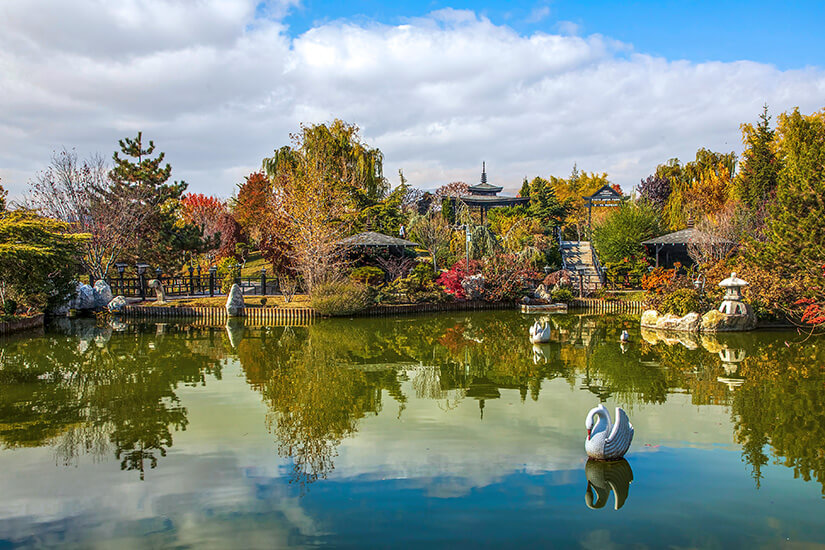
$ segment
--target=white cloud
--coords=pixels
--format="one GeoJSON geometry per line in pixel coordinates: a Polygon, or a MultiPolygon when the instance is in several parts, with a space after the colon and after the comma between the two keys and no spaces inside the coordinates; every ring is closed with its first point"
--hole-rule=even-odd
{"type": "Polygon", "coordinates": [[[538,6],[534,8],[528,16],[526,20],[527,23],[536,23],[541,21],[545,19],[550,15],[551,11],[549,6],[538,6]]]}
{"type": "Polygon", "coordinates": [[[466,10],[445,10],[395,26],[334,22],[320,25],[291,40],[279,20],[293,2],[270,2],[263,11],[254,0],[126,1],[79,0],[71,3],[43,0],[10,0],[0,5],[0,16],[7,30],[0,37],[0,177],[13,194],[23,193],[26,179],[47,163],[52,150],[65,146],[109,155],[119,139],[141,130],[166,152],[176,178],[188,180],[193,190],[225,196],[275,148],[286,143],[299,122],[321,122],[337,117],[359,125],[367,142],[385,151],[387,176],[394,182],[398,167],[417,186],[432,187],[456,179],[476,181],[482,159],[487,161],[491,181],[515,190],[524,176],[568,174],[574,162],[586,171],[605,171],[628,190],[668,157],[691,158],[698,147],[740,151],[739,123],[754,120],[766,101],[774,114],[798,105],[808,112],[821,108],[825,90],[825,71],[820,67],[789,71],[754,62],[700,63],[667,60],[633,52],[631,46],[600,36],[522,35],[466,10]]]}

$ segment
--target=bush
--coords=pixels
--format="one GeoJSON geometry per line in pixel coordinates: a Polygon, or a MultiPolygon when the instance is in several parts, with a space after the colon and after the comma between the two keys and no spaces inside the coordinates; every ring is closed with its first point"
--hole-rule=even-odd
{"type": "Polygon", "coordinates": [[[234,257],[227,257],[222,259],[218,262],[216,274],[221,281],[221,291],[224,293],[228,293],[237,278],[240,277],[241,271],[240,266],[237,262],[234,257]]]}
{"type": "Polygon", "coordinates": [[[681,317],[691,312],[696,312],[701,314],[710,309],[706,301],[697,290],[685,288],[675,290],[664,297],[659,304],[658,312],[663,313],[670,313],[681,317]]]}
{"type": "Polygon", "coordinates": [[[14,315],[17,309],[18,303],[14,300],[10,299],[6,299],[3,303],[3,312],[7,315],[14,315]]]}
{"type": "Polygon", "coordinates": [[[370,305],[371,299],[369,290],[363,285],[351,280],[345,280],[336,282],[318,284],[314,286],[310,294],[312,306],[321,316],[347,316],[359,312],[370,305]]]}
{"type": "Polygon", "coordinates": [[[434,282],[436,275],[432,264],[425,262],[417,263],[406,278],[416,285],[415,290],[425,289],[430,290],[434,288],[434,282]]]}
{"type": "Polygon", "coordinates": [[[349,277],[354,281],[363,285],[374,286],[380,285],[384,280],[385,276],[385,272],[380,268],[373,266],[364,266],[353,269],[350,273],[349,277]]]}
{"type": "Polygon", "coordinates": [[[551,293],[551,297],[554,302],[569,303],[575,298],[573,293],[570,289],[566,288],[560,288],[555,290],[551,293]]]}

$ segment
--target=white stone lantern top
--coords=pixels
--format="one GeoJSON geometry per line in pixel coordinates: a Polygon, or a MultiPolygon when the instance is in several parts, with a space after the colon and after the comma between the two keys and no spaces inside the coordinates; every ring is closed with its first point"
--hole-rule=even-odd
{"type": "Polygon", "coordinates": [[[746,306],[742,301],[741,288],[749,284],[745,281],[736,277],[736,273],[732,272],[730,277],[720,282],[719,286],[725,288],[726,292],[722,303],[719,308],[719,311],[730,315],[739,315],[746,314],[747,310],[746,306]]]}
{"type": "Polygon", "coordinates": [[[733,289],[734,288],[740,288],[749,285],[749,283],[743,280],[738,278],[736,272],[732,272],[729,278],[725,279],[718,284],[720,287],[733,289]]]}

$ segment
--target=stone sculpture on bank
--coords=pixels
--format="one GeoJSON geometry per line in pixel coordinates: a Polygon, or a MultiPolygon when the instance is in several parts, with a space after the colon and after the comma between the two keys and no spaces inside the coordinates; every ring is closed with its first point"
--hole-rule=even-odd
{"type": "Polygon", "coordinates": [[[657,310],[646,310],[641,316],[641,326],[647,328],[685,332],[728,332],[753,330],[756,326],[756,319],[751,307],[742,300],[741,288],[748,285],[747,281],[737,278],[735,271],[730,277],[720,282],[718,286],[725,288],[726,292],[723,301],[718,309],[709,311],[702,315],[696,312],[692,312],[682,317],[671,314],[660,315],[657,310]]]}
{"type": "Polygon", "coordinates": [[[147,286],[150,288],[155,289],[156,293],[156,304],[166,304],[167,302],[165,292],[163,285],[161,281],[157,279],[152,279],[148,281],[147,286]]]}
{"type": "Polygon", "coordinates": [[[238,284],[233,284],[228,295],[226,305],[226,310],[229,316],[232,317],[243,316],[245,313],[245,305],[242,290],[238,284]]]}

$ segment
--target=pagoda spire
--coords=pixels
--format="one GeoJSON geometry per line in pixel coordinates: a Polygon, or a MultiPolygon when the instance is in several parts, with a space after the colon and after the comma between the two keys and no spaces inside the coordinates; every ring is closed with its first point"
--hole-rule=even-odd
{"type": "Polygon", "coordinates": [[[481,179],[481,183],[486,185],[487,181],[486,166],[486,163],[487,162],[483,161],[483,165],[481,179]]]}

